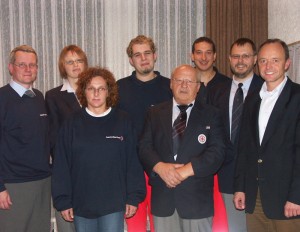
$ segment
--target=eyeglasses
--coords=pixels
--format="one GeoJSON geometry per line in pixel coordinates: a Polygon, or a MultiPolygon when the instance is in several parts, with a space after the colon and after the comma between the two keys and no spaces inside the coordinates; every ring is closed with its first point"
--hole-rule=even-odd
{"type": "Polygon", "coordinates": [[[102,87],[97,88],[91,87],[89,87],[85,89],[87,90],[87,91],[91,93],[93,93],[96,94],[94,93],[104,92],[108,90],[108,88],[102,87]]]}
{"type": "Polygon", "coordinates": [[[251,58],[249,57],[255,56],[250,54],[245,54],[241,55],[233,54],[235,55],[230,55],[231,58],[235,60],[239,60],[241,58],[244,60],[248,60],[251,58]]]}
{"type": "Polygon", "coordinates": [[[36,64],[32,63],[28,64],[22,63],[17,64],[15,63],[13,64],[21,69],[29,68],[30,69],[35,69],[39,66],[36,64]]]}
{"type": "Polygon", "coordinates": [[[79,64],[85,63],[84,62],[84,60],[82,59],[79,59],[75,60],[70,60],[65,62],[65,64],[70,65],[74,65],[74,63],[79,64]]]}
{"type": "Polygon", "coordinates": [[[188,84],[187,85],[197,84],[200,82],[196,81],[192,81],[187,79],[182,79],[172,78],[172,79],[176,84],[181,85],[184,83],[188,84]]]}

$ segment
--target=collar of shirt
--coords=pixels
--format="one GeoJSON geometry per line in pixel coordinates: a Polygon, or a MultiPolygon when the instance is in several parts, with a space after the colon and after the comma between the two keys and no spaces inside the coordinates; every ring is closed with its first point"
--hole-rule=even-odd
{"type": "Polygon", "coordinates": [[[249,78],[248,78],[243,82],[241,82],[237,81],[235,77],[233,75],[232,81],[233,79],[232,84],[232,90],[234,87],[234,93],[235,93],[238,87],[239,82],[240,83],[243,83],[242,90],[243,90],[244,98],[245,100],[245,96],[246,97],[250,86],[254,75],[253,75],[249,78]]]}
{"type": "Polygon", "coordinates": [[[261,99],[262,99],[273,96],[276,95],[274,96],[279,96],[282,91],[282,90],[285,85],[287,81],[287,76],[285,76],[284,80],[273,90],[272,91],[268,91],[267,88],[266,82],[264,82],[261,89],[259,94],[260,94],[261,99]]]}
{"type": "MultiPolygon", "coordinates": [[[[28,89],[26,89],[26,88],[16,82],[11,79],[9,84],[10,84],[11,87],[17,92],[20,97],[22,97],[24,94],[28,89]]],[[[29,89],[30,90],[32,90],[33,91],[31,86],[29,89]]]]}
{"type": "Polygon", "coordinates": [[[86,107],[87,108],[85,108],[87,113],[92,116],[95,117],[103,117],[107,115],[111,112],[112,108],[110,107],[104,112],[100,114],[96,114],[91,111],[86,107]]]}
{"type": "MultiPolygon", "coordinates": [[[[180,105],[176,102],[174,98],[173,99],[172,115],[172,126],[175,120],[178,116],[180,113],[180,111],[178,107],[176,106],[180,105]]],[[[187,115],[187,122],[189,118],[189,116],[191,111],[194,106],[195,102],[195,100],[193,101],[190,103],[188,103],[193,105],[190,107],[188,107],[187,111],[186,109],[187,115]]]]}
{"type": "Polygon", "coordinates": [[[75,93],[75,91],[71,86],[68,80],[69,79],[63,79],[63,85],[60,91],[67,91],[69,93],[75,93]]]}

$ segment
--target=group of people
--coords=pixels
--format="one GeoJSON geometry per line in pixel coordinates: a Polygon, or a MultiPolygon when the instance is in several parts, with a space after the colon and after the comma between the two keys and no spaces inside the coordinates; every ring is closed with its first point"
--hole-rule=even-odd
{"type": "Polygon", "coordinates": [[[140,35],[131,40],[127,49],[128,59],[134,70],[130,76],[116,80],[113,74],[105,68],[88,66],[87,56],[81,48],[75,45],[66,46],[60,53],[58,65],[63,84],[45,93],[45,99],[41,92],[32,87],[37,76],[38,60],[35,50],[27,45],[18,46],[11,52],[8,68],[12,77],[10,83],[0,88],[0,232],[26,231],[31,232],[50,231],[51,191],[56,217],[58,232],[124,232],[124,217],[129,232],[145,232],[149,219],[151,232],[211,232],[214,213],[214,175],[218,175],[219,189],[224,201],[229,232],[299,231],[300,225],[300,86],[289,79],[285,73],[291,64],[287,44],[278,39],[267,39],[257,51],[255,43],[247,38],[238,38],[230,47],[229,62],[233,76],[229,78],[219,72],[214,65],[217,53],[215,43],[209,37],[200,37],[193,42],[191,56],[194,66],[183,64],[174,69],[169,79],[154,70],[157,57],[156,46],[151,38],[140,35]],[[259,75],[253,72],[258,63],[259,75]]]}

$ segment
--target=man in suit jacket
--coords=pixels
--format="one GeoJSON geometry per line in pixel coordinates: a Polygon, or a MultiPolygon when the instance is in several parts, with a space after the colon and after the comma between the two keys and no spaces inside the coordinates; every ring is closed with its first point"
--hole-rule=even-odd
{"type": "Polygon", "coordinates": [[[152,198],[151,205],[154,218],[154,223],[156,232],[184,232],[211,231],[211,226],[213,213],[213,176],[223,161],[225,152],[224,135],[221,116],[218,110],[211,106],[205,105],[195,101],[200,85],[197,81],[197,72],[191,65],[183,65],[178,67],[173,71],[170,86],[174,96],[173,100],[165,102],[150,108],[146,120],[144,130],[140,142],[140,150],[139,155],[144,168],[150,177],[150,183],[152,186],[152,198]],[[180,113],[177,105],[188,105],[187,114],[187,124],[184,134],[177,151],[173,150],[172,129],[172,124],[180,113]]]}
{"type": "Polygon", "coordinates": [[[253,41],[247,38],[238,38],[231,46],[229,60],[233,76],[231,81],[218,86],[216,90],[210,93],[209,98],[210,103],[221,110],[225,127],[226,137],[226,146],[227,144],[225,159],[218,173],[219,189],[223,197],[227,215],[228,228],[230,232],[234,232],[236,231],[241,232],[246,231],[246,219],[244,211],[236,210],[232,201],[234,190],[233,186],[234,180],[234,169],[236,162],[239,127],[239,122],[237,122],[237,136],[232,136],[232,124],[232,120],[240,120],[240,117],[236,118],[232,118],[233,112],[233,106],[235,95],[238,89],[238,85],[241,83],[243,84],[241,88],[243,93],[243,99],[249,98],[254,91],[262,86],[263,80],[253,72],[257,59],[256,47],[253,41]]]}
{"type": "Polygon", "coordinates": [[[300,225],[300,146],[300,86],[290,81],[285,74],[290,64],[289,51],[287,45],[282,41],[278,39],[269,39],[261,45],[258,55],[258,62],[260,74],[265,81],[260,91],[257,91],[245,104],[240,133],[240,138],[238,150],[238,157],[235,178],[235,188],[234,203],[237,209],[246,209],[247,228],[249,232],[253,231],[257,232],[264,231],[285,231],[294,232],[299,231],[300,225]]]}

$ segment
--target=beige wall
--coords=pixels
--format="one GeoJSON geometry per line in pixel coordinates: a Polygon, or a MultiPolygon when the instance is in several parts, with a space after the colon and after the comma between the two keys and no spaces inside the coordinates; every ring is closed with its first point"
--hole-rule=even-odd
{"type": "Polygon", "coordinates": [[[268,24],[269,22],[268,36],[270,38],[280,38],[288,44],[290,44],[300,40],[300,12],[299,14],[300,6],[300,0],[268,0],[268,24]]]}

